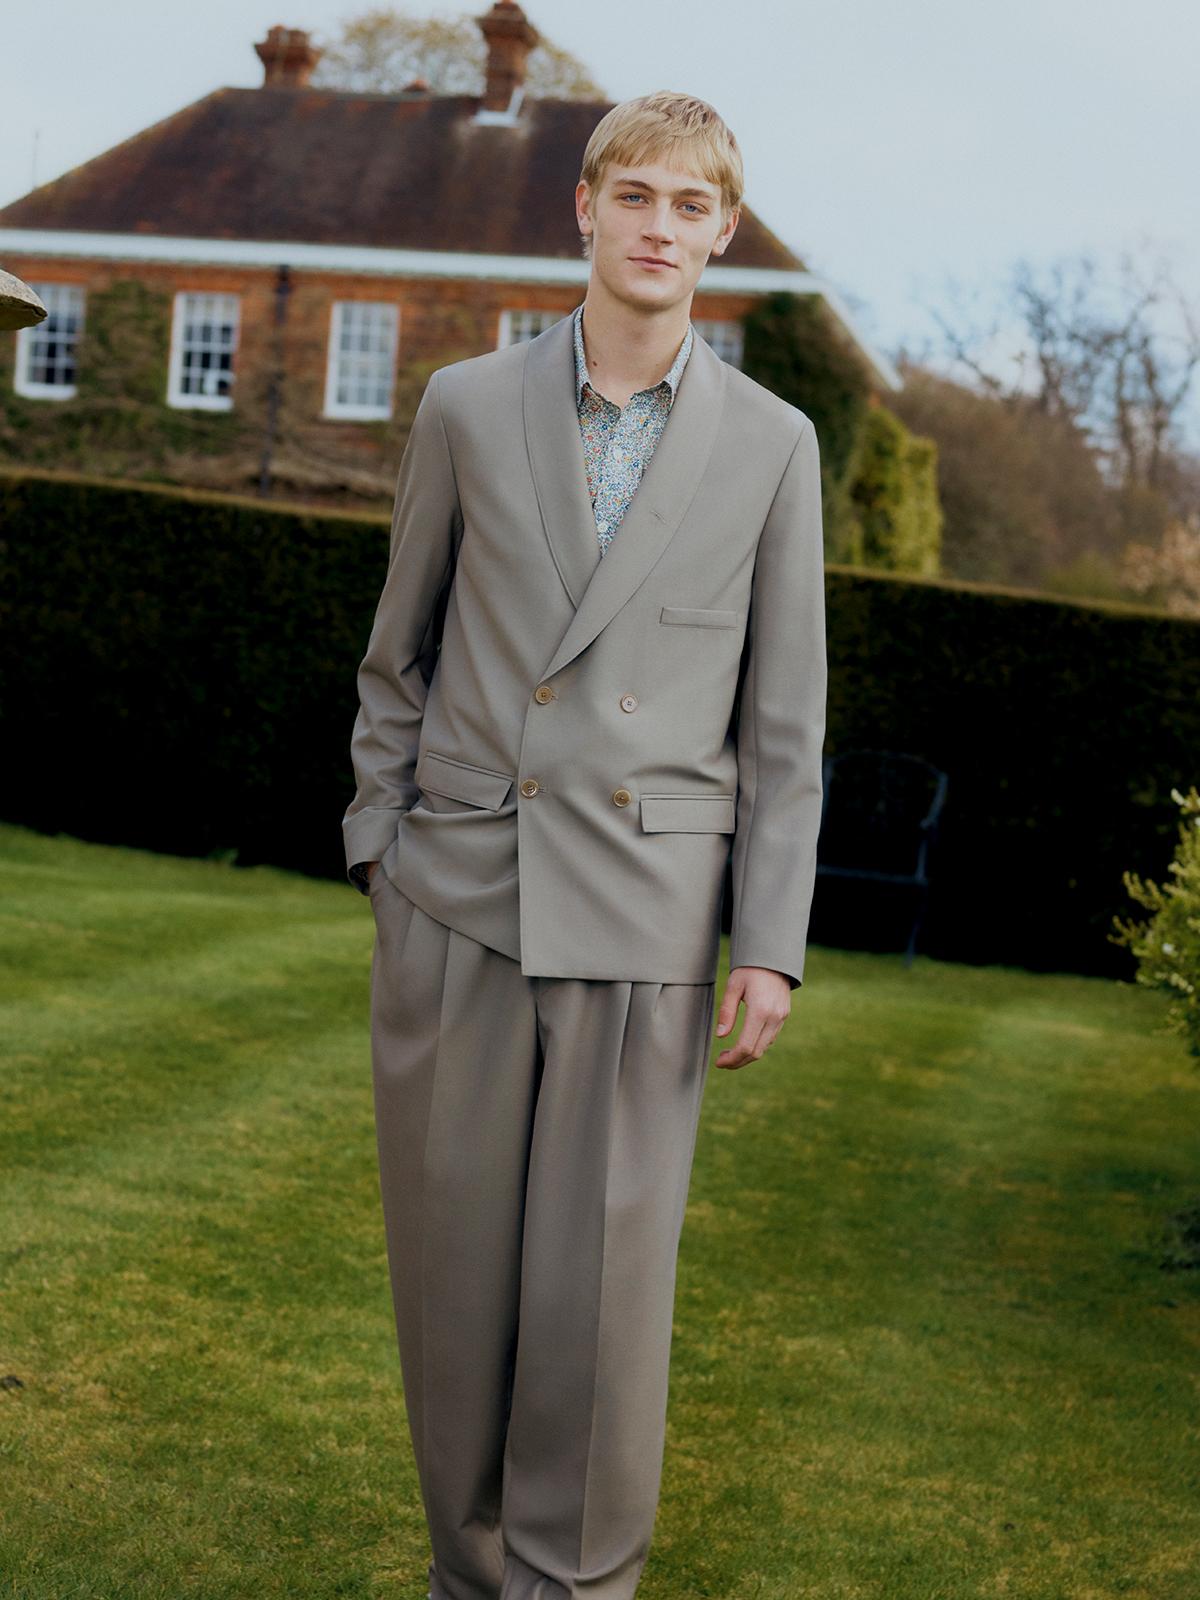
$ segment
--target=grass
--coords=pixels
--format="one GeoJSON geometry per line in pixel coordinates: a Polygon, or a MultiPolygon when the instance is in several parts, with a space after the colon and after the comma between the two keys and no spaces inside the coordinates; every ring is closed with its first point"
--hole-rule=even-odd
{"type": "MultiPolygon", "coordinates": [[[[738,1072],[710,1072],[680,1259],[667,1450],[656,1535],[638,1600],[1197,1600],[1200,1584],[1200,1272],[1164,1271],[1167,1220],[1200,1194],[1200,1079],[1177,1038],[1161,1033],[1161,999],[1127,984],[949,965],[813,947],[786,1031],[765,1059],[738,1072]]],[[[342,884],[110,848],[0,826],[4,1008],[0,1190],[0,1417],[0,1596],[32,1600],[367,1600],[422,1600],[427,1546],[400,1391],[375,1164],[367,1023],[372,921],[366,901],[342,884]]]]}

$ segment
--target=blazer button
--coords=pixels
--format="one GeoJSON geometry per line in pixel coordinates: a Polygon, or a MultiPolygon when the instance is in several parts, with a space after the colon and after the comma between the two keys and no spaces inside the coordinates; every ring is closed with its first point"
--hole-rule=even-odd
{"type": "Polygon", "coordinates": [[[555,696],[555,692],[551,686],[547,683],[543,683],[538,685],[534,693],[535,700],[542,704],[549,703],[555,696]]]}
{"type": "Polygon", "coordinates": [[[630,803],[632,796],[630,791],[624,788],[618,788],[613,793],[612,797],[613,803],[619,806],[624,806],[630,803]]]}
{"type": "Polygon", "coordinates": [[[539,793],[540,785],[537,779],[531,778],[527,778],[520,783],[520,791],[523,796],[531,797],[539,793]]]}
{"type": "Polygon", "coordinates": [[[636,695],[628,693],[622,696],[619,703],[622,709],[627,712],[632,712],[638,707],[638,701],[636,695]]]}

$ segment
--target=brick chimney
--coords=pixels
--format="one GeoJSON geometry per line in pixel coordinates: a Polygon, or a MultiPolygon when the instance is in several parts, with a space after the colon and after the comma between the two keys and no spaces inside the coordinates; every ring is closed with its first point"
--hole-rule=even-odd
{"type": "Polygon", "coordinates": [[[540,34],[528,21],[520,5],[514,0],[496,0],[490,10],[476,19],[488,48],[485,86],[479,110],[502,112],[508,111],[515,90],[524,86],[527,56],[540,40],[540,34]]]}
{"type": "Polygon", "coordinates": [[[322,49],[312,46],[307,31],[275,25],[270,28],[264,40],[255,44],[254,48],[264,66],[264,86],[306,87],[313,71],[323,53],[322,49]]]}

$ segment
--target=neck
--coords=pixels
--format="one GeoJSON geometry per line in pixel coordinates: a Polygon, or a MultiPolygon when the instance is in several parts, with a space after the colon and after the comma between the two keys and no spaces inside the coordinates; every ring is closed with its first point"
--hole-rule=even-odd
{"type": "Polygon", "coordinates": [[[590,381],[602,393],[610,397],[617,394],[629,395],[659,383],[668,371],[688,330],[691,298],[672,305],[660,307],[638,307],[615,299],[593,275],[583,305],[583,337],[590,381]]]}

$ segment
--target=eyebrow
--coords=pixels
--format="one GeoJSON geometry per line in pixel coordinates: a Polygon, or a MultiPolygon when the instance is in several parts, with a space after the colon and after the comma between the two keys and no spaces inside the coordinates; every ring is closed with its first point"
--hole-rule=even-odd
{"type": "MultiPolygon", "coordinates": [[[[653,186],[641,180],[625,177],[619,177],[613,180],[615,186],[640,188],[655,193],[653,186]]],[[[710,191],[692,186],[688,186],[671,191],[678,196],[695,196],[710,200],[714,198],[710,191]]]]}

